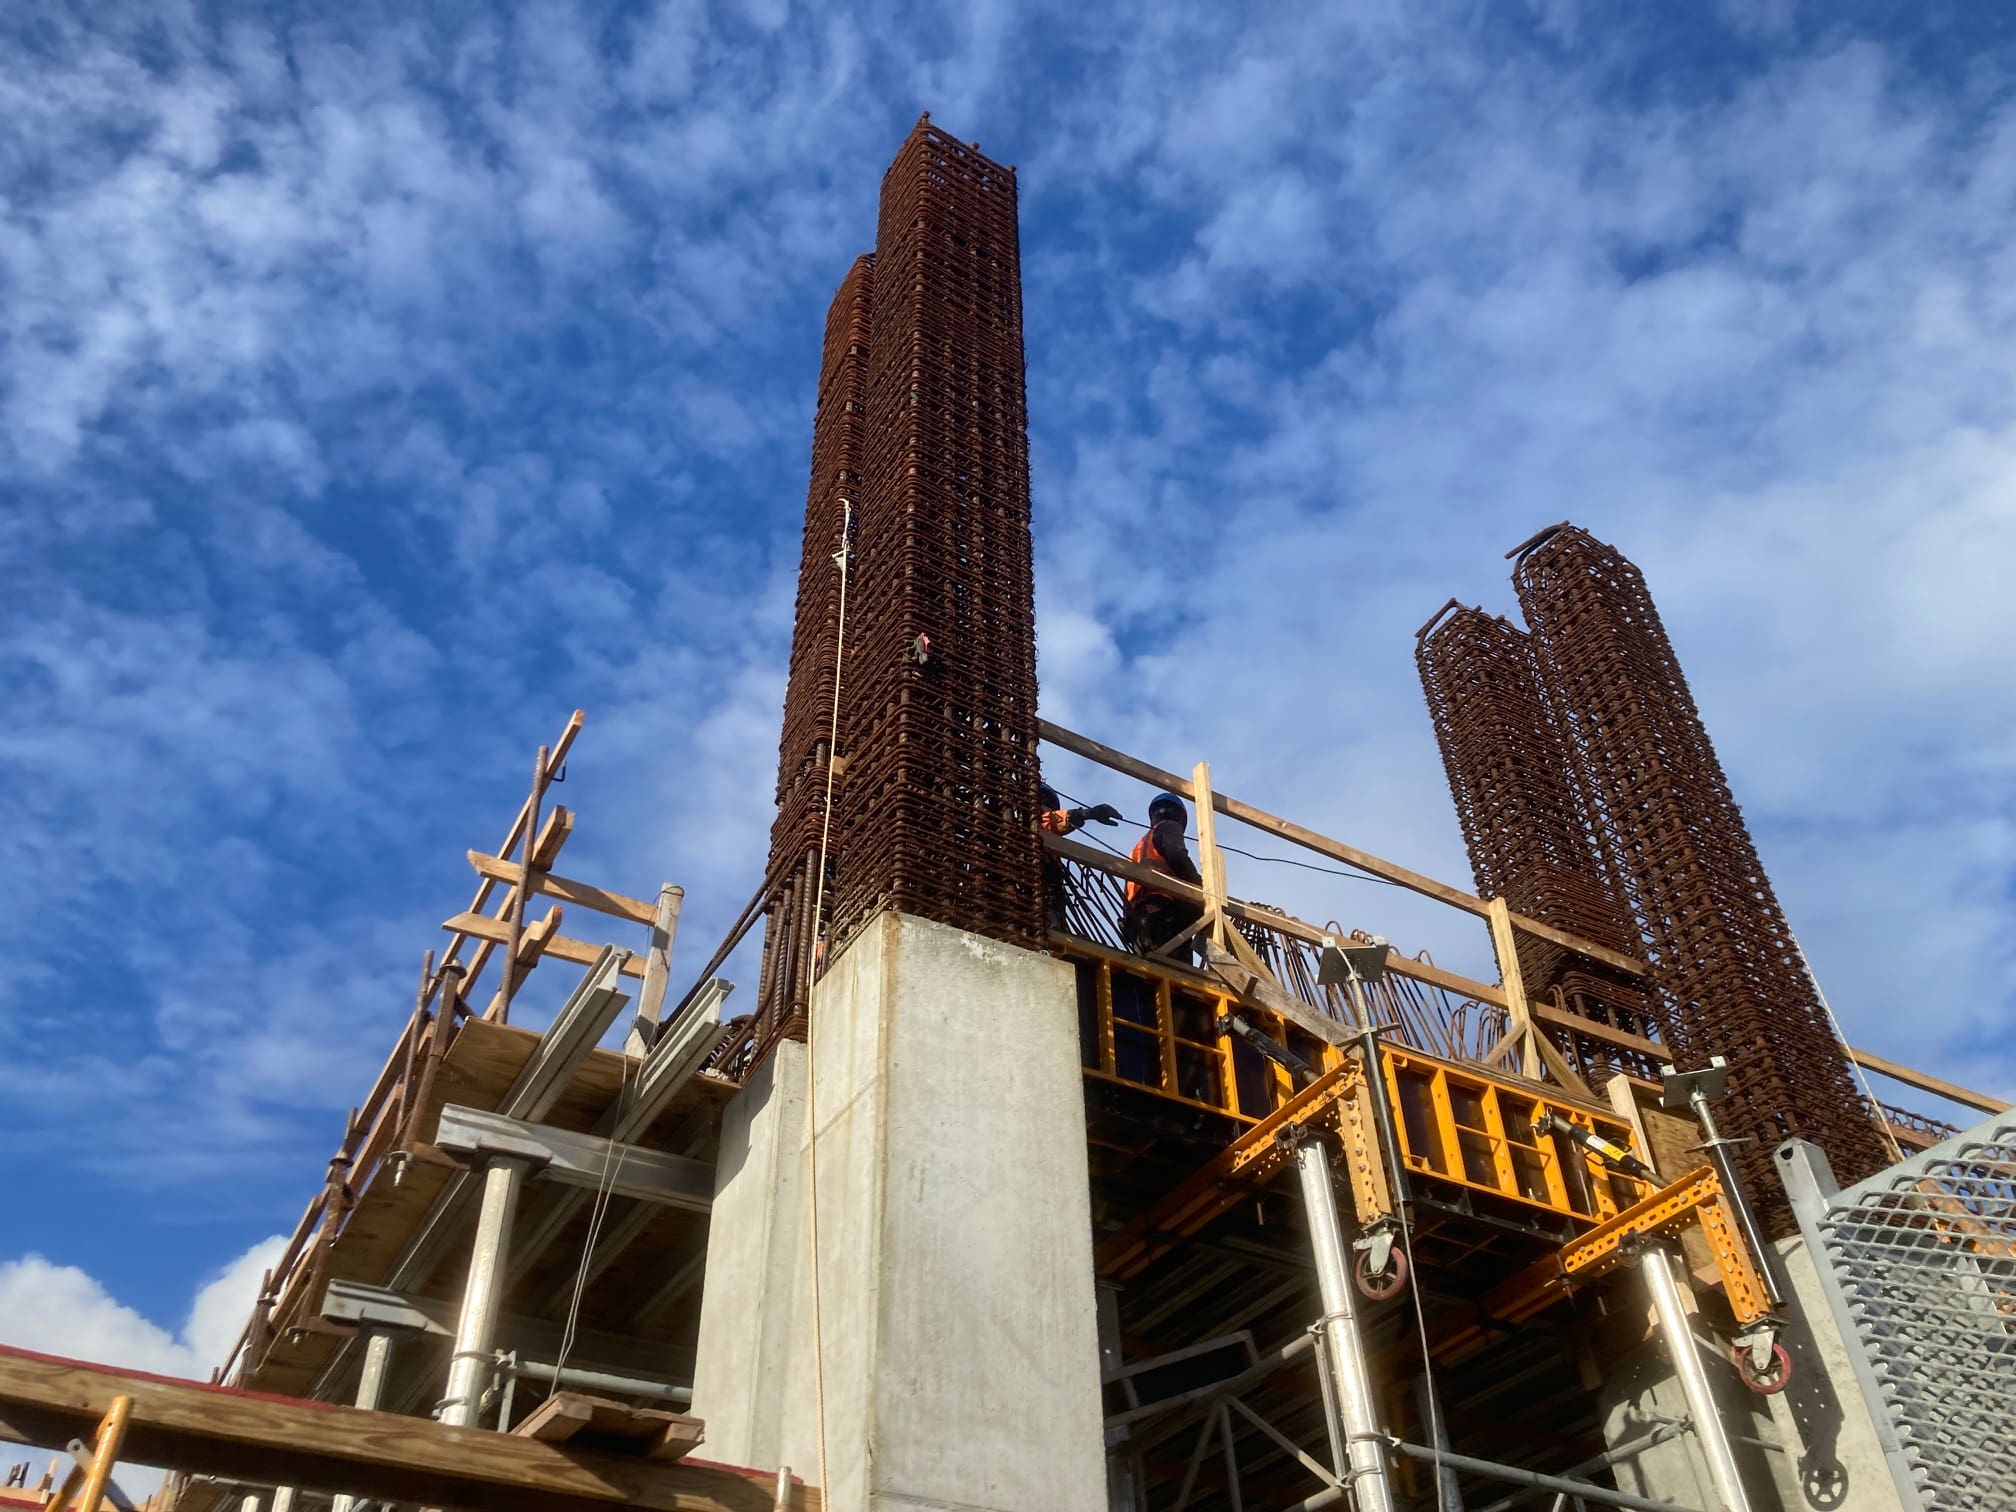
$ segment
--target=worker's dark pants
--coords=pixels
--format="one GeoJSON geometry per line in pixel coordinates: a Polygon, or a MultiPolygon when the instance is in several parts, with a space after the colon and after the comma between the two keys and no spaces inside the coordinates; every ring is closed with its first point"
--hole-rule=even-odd
{"type": "Polygon", "coordinates": [[[1057,933],[1067,932],[1069,902],[1064,868],[1062,863],[1054,857],[1045,857],[1044,882],[1048,930],[1057,933]]]}
{"type": "MultiPolygon", "coordinates": [[[[1151,954],[1164,944],[1194,926],[1204,915],[1200,905],[1165,895],[1143,894],[1128,907],[1123,918],[1123,935],[1130,948],[1143,955],[1151,954]]],[[[1163,957],[1181,964],[1194,964],[1195,937],[1163,957]]]]}

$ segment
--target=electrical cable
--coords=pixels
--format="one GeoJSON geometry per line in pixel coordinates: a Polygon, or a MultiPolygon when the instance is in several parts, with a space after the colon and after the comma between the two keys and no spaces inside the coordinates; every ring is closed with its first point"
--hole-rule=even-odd
{"type": "Polygon", "coordinates": [[[1906,1157],[1891,1128],[1864,1069],[1848,1051],[1845,1033],[1801,945],[1788,926],[1787,935],[1798,955],[1801,966],[1820,1003],[1837,1040],[1840,1044],[1875,1114],[1879,1131],[1890,1148],[1895,1163],[1902,1163],[1906,1157]]]}
{"type": "MultiPolygon", "coordinates": [[[[1355,881],[1374,883],[1391,887],[1401,887],[1399,883],[1372,873],[1328,867],[1302,861],[1293,858],[1258,854],[1221,842],[1217,842],[1217,849],[1259,862],[1289,866],[1355,881]]],[[[1125,860],[1124,854],[1094,835],[1092,839],[1125,860]]],[[[1059,797],[1079,806],[1085,806],[1073,795],[1058,790],[1059,797]]],[[[1119,821],[1138,829],[1147,829],[1146,825],[1123,816],[1119,821]]],[[[1186,840],[1196,842],[1200,837],[1186,833],[1186,840]]],[[[1081,828],[1080,834],[1091,833],[1081,828]]]]}

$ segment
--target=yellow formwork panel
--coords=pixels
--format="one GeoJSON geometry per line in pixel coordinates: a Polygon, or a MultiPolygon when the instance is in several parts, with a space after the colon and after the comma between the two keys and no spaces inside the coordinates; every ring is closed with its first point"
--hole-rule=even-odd
{"type": "MultiPolygon", "coordinates": [[[[1599,1225],[1639,1200],[1650,1188],[1555,1134],[1533,1134],[1535,1117],[1550,1114],[1628,1149],[1636,1136],[1625,1120],[1594,1111],[1585,1103],[1479,1063],[1451,1061],[1390,1044],[1381,1050],[1383,1080],[1403,1170],[1550,1214],[1599,1225]]],[[[1238,1000],[1204,982],[1090,948],[1078,958],[1079,970],[1096,974],[1087,1077],[1126,1086],[1252,1127],[1295,1098],[1298,1088],[1284,1069],[1249,1052],[1241,1060],[1241,1042],[1215,1025],[1232,1010],[1323,1072],[1356,1060],[1356,1050],[1319,1041],[1283,1016],[1238,1000]]],[[[1361,1106],[1346,1123],[1346,1151],[1361,1221],[1390,1210],[1374,1122],[1361,1106]]]]}

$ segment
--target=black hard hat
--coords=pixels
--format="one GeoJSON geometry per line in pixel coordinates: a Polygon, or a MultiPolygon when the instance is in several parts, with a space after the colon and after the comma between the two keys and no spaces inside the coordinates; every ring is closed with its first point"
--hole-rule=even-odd
{"type": "Polygon", "coordinates": [[[1046,810],[1055,810],[1061,806],[1061,801],[1056,790],[1047,783],[1041,783],[1038,792],[1040,804],[1046,810]]]}
{"type": "Polygon", "coordinates": [[[1171,812],[1172,816],[1180,821],[1187,819],[1187,810],[1183,798],[1171,792],[1164,791],[1156,795],[1151,801],[1148,807],[1148,815],[1151,822],[1155,820],[1158,814],[1166,810],[1171,812]]]}

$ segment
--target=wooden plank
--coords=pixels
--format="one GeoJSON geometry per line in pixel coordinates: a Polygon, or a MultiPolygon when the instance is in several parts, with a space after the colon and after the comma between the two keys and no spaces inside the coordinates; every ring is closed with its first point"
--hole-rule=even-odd
{"type": "Polygon", "coordinates": [[[1633,1050],[1654,1058],[1660,1064],[1668,1063],[1673,1053],[1671,1048],[1651,1039],[1558,1009],[1547,1003],[1533,1003],[1529,1010],[1534,1018],[1619,1048],[1633,1050]]]}
{"type": "MultiPolygon", "coordinates": [[[[47,1447],[91,1436],[115,1395],[129,1395],[135,1405],[122,1456],[135,1462],[271,1485],[486,1512],[597,1512],[618,1505],[672,1512],[772,1512],[776,1473],[606,1454],[416,1418],[216,1387],[0,1347],[0,1437],[47,1447]]],[[[815,1490],[801,1493],[808,1508],[822,1505],[815,1490]]]]}
{"type": "Polygon", "coordinates": [[[1541,1061],[1517,955],[1509,905],[1502,896],[1487,900],[1486,915],[1509,1014],[1507,1041],[1519,1041],[1521,1057],[1520,1071],[1530,1079],[1539,1080],[1541,1061]]]}
{"type": "Polygon", "coordinates": [[[559,1392],[545,1401],[512,1430],[513,1434],[545,1442],[575,1442],[578,1446],[627,1452],[666,1462],[683,1459],[704,1440],[704,1425],[699,1418],[660,1409],[633,1407],[616,1400],[574,1392],[559,1392]]]}
{"type": "MultiPolygon", "coordinates": [[[[503,944],[508,941],[509,930],[507,922],[478,913],[465,912],[443,922],[442,928],[452,933],[460,933],[494,944],[503,944]]],[[[600,955],[603,947],[567,937],[556,935],[544,941],[543,954],[581,965],[593,965],[600,955]]],[[[641,978],[645,968],[633,957],[624,962],[621,968],[624,975],[641,978]]]]}
{"type": "MultiPolygon", "coordinates": [[[[1113,875],[1141,880],[1175,896],[1202,904],[1208,900],[1203,890],[1174,877],[1054,835],[1041,837],[1046,849],[1113,875]]],[[[1388,958],[1387,972],[1502,1008],[1508,1006],[1502,990],[1394,951],[1388,958]]],[[[1235,899],[1227,899],[1226,910],[1232,917],[1255,923],[1306,943],[1317,945],[1340,937],[1293,917],[1252,906],[1235,899]]]]}
{"type": "Polygon", "coordinates": [[[586,1399],[572,1393],[559,1393],[536,1407],[528,1416],[511,1429],[513,1435],[545,1442],[563,1442],[572,1438],[594,1418],[593,1409],[586,1399]]]}
{"type": "MultiPolygon", "coordinates": [[[[538,872],[535,877],[535,891],[583,908],[638,924],[651,925],[655,917],[655,906],[640,899],[619,894],[548,872],[538,872]]],[[[490,855],[471,849],[466,852],[467,858],[479,876],[515,885],[524,870],[520,862],[490,855]]]]}
{"type": "MultiPolygon", "coordinates": [[[[1309,829],[1218,791],[1210,797],[1216,811],[1347,865],[1483,918],[1487,911],[1484,899],[1309,829]]],[[[1141,781],[1167,789],[1195,801],[1191,782],[1048,721],[1039,719],[1039,736],[1055,745],[1141,781]]],[[[1646,972],[1645,962],[1515,912],[1511,921],[1520,929],[1592,959],[1640,976],[1646,972]]]]}
{"type": "Polygon", "coordinates": [[[1970,1089],[1872,1053],[1849,1047],[1848,1054],[1858,1065],[1912,1087],[1991,1114],[2010,1111],[2012,1104],[1987,1094],[1970,1089]]]}

